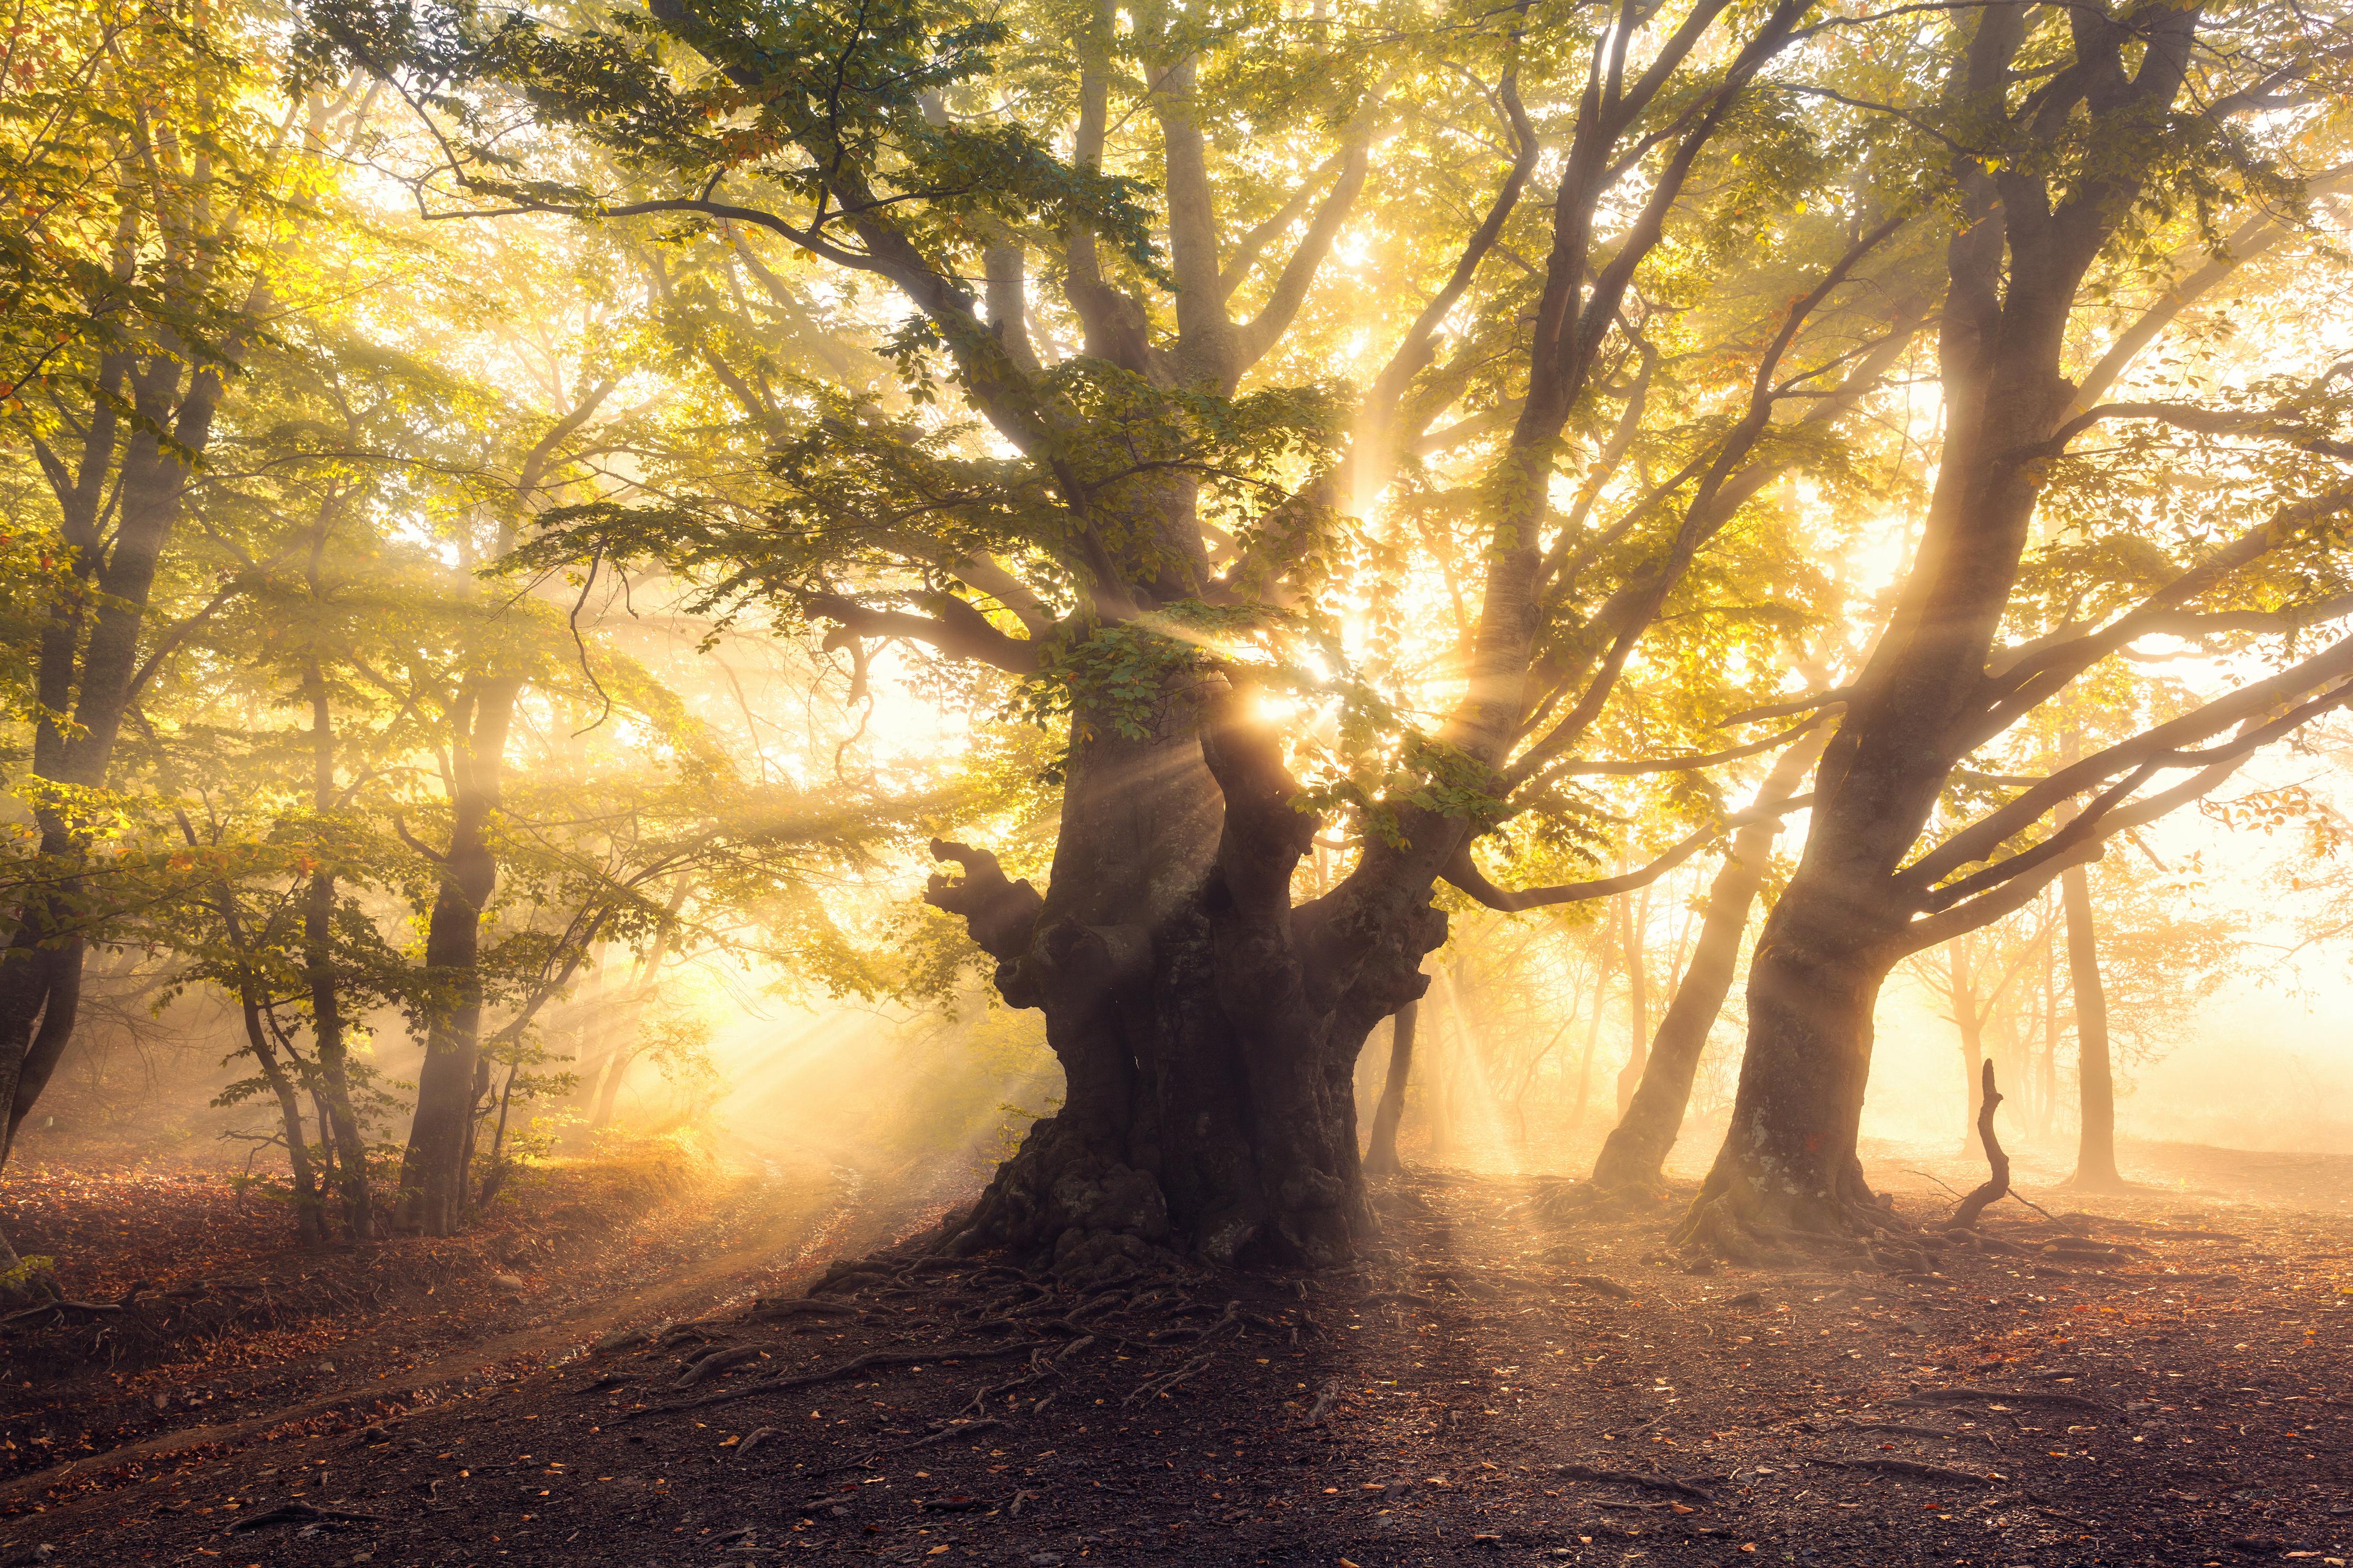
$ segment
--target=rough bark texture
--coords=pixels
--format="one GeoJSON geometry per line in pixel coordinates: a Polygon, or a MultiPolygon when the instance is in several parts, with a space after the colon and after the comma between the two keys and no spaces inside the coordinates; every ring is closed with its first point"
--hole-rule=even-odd
{"type": "MultiPolygon", "coordinates": [[[[1767,815],[1738,830],[1711,888],[1692,957],[1654,1038],[1640,1083],[1597,1159],[1592,1180],[1602,1186],[1654,1188],[1662,1184],[1663,1163],[1680,1131],[1699,1063],[1736,973],[1742,937],[1767,877],[1780,818],[1767,815]]],[[[1784,752],[1759,788],[1756,806],[1778,806],[1793,795],[1820,754],[1828,731],[1820,731],[1784,752]]]]}
{"type": "Polygon", "coordinates": [[[1783,1232],[1847,1235],[1883,1224],[1883,1209],[1862,1179],[1855,1144],[1873,1045],[1873,1010],[1890,961],[1845,920],[1816,921],[1786,895],[1768,917],[1752,960],[1748,993],[1749,1029],[1732,1121],[1724,1145],[1679,1236],[1743,1257],[1783,1232]]]}
{"type": "Polygon", "coordinates": [[[1242,722],[1192,724],[1176,699],[1156,731],[1138,739],[1092,724],[1072,749],[1050,893],[1007,879],[992,856],[957,845],[934,846],[965,874],[934,878],[930,900],[965,919],[978,944],[997,960],[997,985],[1010,1003],[1039,1007],[1067,1081],[1062,1109],[1037,1123],[948,1245],[1050,1253],[1065,1271],[1110,1269],[1172,1240],[1211,1260],[1335,1261],[1376,1227],[1363,1194],[1353,1092],[1353,1067],[1373,1026],[1426,990],[1419,962],[1445,929],[1422,893],[1419,914],[1337,988],[1310,967],[1322,929],[1351,915],[1342,892],[1294,910],[1290,901],[1291,871],[1307,847],[1314,821],[1292,810],[1269,734],[1242,722]]]}
{"type": "Polygon", "coordinates": [[[437,1236],[452,1234],[463,1226],[469,1207],[468,1160],[480,1096],[481,988],[478,964],[481,916],[496,888],[497,867],[490,835],[499,806],[506,736],[521,682],[512,677],[479,681],[463,699],[454,725],[452,824],[448,847],[440,858],[440,882],[428,919],[424,961],[439,992],[428,1025],[414,1121],[403,1166],[396,1226],[437,1236]]]}
{"type": "Polygon", "coordinates": [[[1392,1017],[1392,1039],[1384,1086],[1377,1103],[1364,1161],[1364,1169],[1370,1173],[1395,1174],[1401,1169],[1397,1140],[1411,1068],[1419,1005],[1419,1000],[1406,1004],[1392,1017]]]}
{"type": "Polygon", "coordinates": [[[2062,874],[2063,901],[2080,1056],[2079,1089],[2081,1113],[2078,1162],[2073,1185],[2096,1191],[2119,1191],[2126,1184],[2117,1167],[2115,1150],[2115,1094],[2104,985],[2100,973],[2096,931],[2084,868],[2077,866],[2062,874]]]}

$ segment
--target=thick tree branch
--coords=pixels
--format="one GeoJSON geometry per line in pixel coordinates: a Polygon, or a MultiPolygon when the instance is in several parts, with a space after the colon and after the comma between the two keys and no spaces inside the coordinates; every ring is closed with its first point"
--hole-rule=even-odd
{"type": "MultiPolygon", "coordinates": [[[[1084,227],[1074,227],[1067,238],[1064,294],[1082,327],[1083,353],[1153,380],[1162,378],[1161,355],[1151,346],[1148,320],[1142,303],[1104,279],[1096,237],[1084,227]]],[[[1085,44],[1086,54],[1080,71],[1079,115],[1074,131],[1072,163],[1080,168],[1100,168],[1108,126],[1109,48],[1114,20],[1110,0],[1096,0],[1085,44]]]]}
{"type": "Polygon", "coordinates": [[[1200,733],[1203,758],[1225,801],[1217,865],[1229,905],[1254,923],[1279,927],[1290,916],[1293,871],[1312,846],[1319,822],[1314,815],[1293,808],[1301,788],[1282,761],[1280,732],[1254,715],[1258,690],[1242,679],[1229,678],[1225,689],[1208,698],[1200,733]]]}
{"type": "Polygon", "coordinates": [[[1493,247],[1534,171],[1542,148],[1519,96],[1515,69],[1504,73],[1497,90],[1509,116],[1516,141],[1515,159],[1487,214],[1466,244],[1450,278],[1409,327],[1387,364],[1375,379],[1357,418],[1357,430],[1351,457],[1359,505],[1387,480],[1398,414],[1408,386],[1435,358],[1435,333],[1466,292],[1482,261],[1493,247]]]}
{"type": "Polygon", "coordinates": [[[947,564],[946,569],[969,586],[997,600],[1018,619],[1032,638],[1045,635],[1054,626],[1054,617],[1047,604],[987,552],[978,552],[947,564]]]}
{"type": "Polygon", "coordinates": [[[1014,674],[1033,674],[1039,667],[1037,648],[1025,639],[1012,637],[990,624],[977,609],[951,595],[932,595],[928,602],[938,618],[869,605],[839,593],[811,592],[798,595],[805,614],[833,620],[853,636],[910,638],[954,657],[972,658],[1014,674]]]}
{"type": "Polygon", "coordinates": [[[1018,964],[1027,952],[1045,900],[1028,880],[1008,880],[994,853],[960,843],[936,839],[929,846],[935,859],[955,863],[965,873],[960,880],[937,872],[928,879],[924,901],[965,920],[975,942],[1007,968],[1018,964]]]}
{"type": "Polygon", "coordinates": [[[1531,783],[1537,785],[1559,776],[1632,776],[1662,773],[1692,771],[1757,755],[1791,742],[1815,727],[1821,721],[1810,718],[1805,722],[1761,740],[1714,752],[1656,759],[1595,762],[1569,759],[1555,763],[1531,783]]]}
{"type": "Polygon", "coordinates": [[[1855,242],[1807,294],[1792,303],[1755,370],[1748,408],[1717,451],[1668,548],[1656,563],[1616,591],[1594,616],[1594,628],[1610,637],[1609,644],[1577,702],[1543,737],[1514,762],[1504,776],[1515,784],[1531,776],[1582,735],[1602,710],[1626,663],[1704,543],[1726,524],[1763,479],[1744,488],[1738,471],[1772,420],[1774,380],[1781,362],[1805,321],[1850,278],[1855,268],[1902,227],[1908,216],[1901,214],[1884,220],[1855,242]]]}
{"type": "Polygon", "coordinates": [[[1717,722],[1714,728],[1724,729],[1745,723],[1807,712],[1846,702],[1854,695],[1854,687],[1844,686],[1797,699],[1743,710],[1717,722]]]}
{"type": "Polygon", "coordinates": [[[1240,238],[1219,276],[1220,299],[1229,300],[1253,271],[1264,248],[1308,211],[1320,189],[1345,163],[1349,152],[1345,148],[1333,154],[1299,183],[1277,211],[1240,238]]]}
{"type": "Polygon", "coordinates": [[[1302,309],[1315,278],[1364,187],[1367,175],[1373,106],[1369,103],[1358,113],[1356,125],[1351,127],[1340,173],[1333,188],[1318,207],[1307,231],[1276,279],[1258,313],[1235,329],[1229,375],[1236,380],[1277,344],[1302,309]]]}
{"type": "MultiPolygon", "coordinates": [[[[2212,755],[2189,750],[2196,742],[2325,688],[2336,688],[2289,710],[2289,716],[2263,724],[2251,733],[2270,739],[2346,700],[2349,689],[2334,684],[2353,674],[2353,637],[2348,637],[2274,677],[2246,686],[2053,773],[2007,805],[1950,837],[1896,875],[1897,882],[1924,892],[1960,868],[1987,856],[2068,798],[2094,789],[2122,772],[2207,763],[2212,755]]],[[[2263,742],[2242,739],[2226,749],[2235,751],[2263,742]]]]}
{"type": "Polygon", "coordinates": [[[2279,509],[2270,519],[2224,543],[2103,630],[2014,659],[2014,668],[1989,683],[1989,704],[1958,737],[1964,753],[2004,731],[2104,658],[2142,637],[2167,631],[2166,623],[2198,597],[2220,586],[2229,575],[2287,543],[2302,531],[2353,508],[2353,489],[2337,490],[2279,509]]]}
{"type": "MultiPolygon", "coordinates": [[[[2137,358],[2187,307],[2206,295],[2245,264],[2286,237],[2290,229],[2269,213],[2258,213],[2246,219],[2225,239],[2221,256],[2205,255],[2201,266],[2166,289],[2165,292],[2126,329],[2084,377],[2077,394],[2079,401],[2089,402],[2104,395],[2137,358]]],[[[2306,195],[2337,192],[2353,184],[2353,164],[2337,166],[2312,177],[2306,185],[2306,195]]],[[[2202,254],[2193,249],[2183,259],[2202,254]]]]}
{"type": "Polygon", "coordinates": [[[1815,797],[1810,792],[1736,814],[1693,834],[1644,867],[1614,877],[1531,889],[1511,890],[1498,888],[1474,865],[1466,841],[1441,871],[1443,879],[1487,908],[1506,912],[1605,898],[1646,886],[1688,860],[1727,830],[1810,807],[1815,797]]]}
{"type": "Polygon", "coordinates": [[[1011,360],[1024,374],[1034,374],[1041,368],[1030,334],[1027,312],[1025,250],[1018,241],[1010,239],[988,246],[984,251],[985,297],[989,324],[1011,360]]]}
{"type": "Polygon", "coordinates": [[[1900,955],[1920,952],[1978,930],[2022,909],[2066,869],[2102,858],[2107,839],[2139,827],[2211,791],[2235,773],[2254,748],[2251,746],[2224,761],[2210,765],[2174,787],[2108,813],[2101,831],[2080,838],[2062,853],[2041,859],[2031,868],[1958,905],[1909,922],[1900,934],[1900,955]]]}

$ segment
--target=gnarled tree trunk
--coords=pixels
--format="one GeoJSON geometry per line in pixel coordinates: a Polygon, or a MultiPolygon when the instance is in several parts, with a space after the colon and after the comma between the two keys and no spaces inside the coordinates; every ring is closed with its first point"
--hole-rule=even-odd
{"type": "Polygon", "coordinates": [[[1289,883],[1314,822],[1292,809],[1271,734],[1232,715],[1196,727],[1186,698],[1170,697],[1153,733],[1133,738],[1082,713],[1074,721],[1061,831],[1048,894],[1007,879],[988,853],[942,843],[934,851],[965,868],[963,879],[933,879],[931,901],[965,918],[978,944],[997,960],[997,984],[1008,1003],[1039,1008],[1067,1081],[1063,1108],[1036,1123],[951,1241],[965,1251],[992,1245],[1051,1253],[1064,1270],[1112,1269],[1173,1237],[1212,1260],[1336,1261],[1376,1226],[1362,1191],[1352,1071],[1371,1027],[1427,989],[1419,963],[1445,931],[1424,892],[1397,937],[1350,907],[1345,889],[1294,910],[1289,883]],[[1317,963],[1326,930],[1347,922],[1331,949],[1372,948],[1328,968],[1317,963]]]}

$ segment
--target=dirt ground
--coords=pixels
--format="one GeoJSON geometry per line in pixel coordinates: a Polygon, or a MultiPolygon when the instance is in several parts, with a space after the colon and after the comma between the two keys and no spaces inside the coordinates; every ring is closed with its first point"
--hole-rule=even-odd
{"type": "MultiPolygon", "coordinates": [[[[1386,1244],[1351,1269],[1276,1277],[1170,1271],[1079,1287],[989,1263],[919,1263],[906,1251],[824,1282],[812,1261],[883,1222],[838,1194],[741,1193],[744,1214],[789,1199],[807,1214],[706,1257],[691,1288],[537,1311],[529,1348],[460,1376],[390,1378],[372,1396],[298,1400],[272,1415],[258,1384],[216,1437],[125,1450],[121,1420],[166,1365],[131,1373],[103,1419],[57,1396],[55,1375],[16,1378],[20,1340],[0,1343],[22,1402],[5,1425],[17,1479],[0,1489],[0,1563],[604,1564],[638,1568],[762,1563],[2207,1563],[2353,1555],[2353,1160],[2141,1150],[2161,1188],[1996,1209],[1987,1242],[1690,1272],[1660,1247],[1672,1208],[1594,1209],[1556,1179],[1425,1170],[1378,1189],[1386,1244]]],[[[1910,1216],[1941,1216],[1971,1169],[1911,1158],[1873,1171],[1910,1216]]]]}

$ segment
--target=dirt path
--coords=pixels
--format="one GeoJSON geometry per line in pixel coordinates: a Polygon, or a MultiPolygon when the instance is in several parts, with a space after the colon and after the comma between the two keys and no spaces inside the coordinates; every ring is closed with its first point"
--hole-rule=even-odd
{"type": "Polygon", "coordinates": [[[342,1352],[362,1376],[338,1389],[230,1422],[194,1426],[121,1445],[0,1483],[0,1510],[68,1487],[79,1478],[115,1473],[202,1450],[224,1449],[332,1414],[413,1405],[454,1384],[513,1379],[536,1367],[557,1365],[616,1329],[718,1310],[758,1287],[782,1287],[842,1249],[871,1245],[882,1222],[862,1210],[859,1173],[840,1172],[829,1197],[801,1184],[798,1191],[772,1167],[751,1198],[765,1218],[751,1230],[678,1273],[575,1305],[531,1328],[491,1336],[447,1355],[368,1378],[365,1352],[342,1352]]]}
{"type": "MultiPolygon", "coordinates": [[[[90,1443],[90,1452],[0,1481],[0,1514],[41,1508],[74,1493],[153,1478],[195,1458],[219,1459],[241,1447],[322,1426],[352,1425],[413,1412],[461,1392],[509,1385],[575,1358],[614,1331],[655,1327],[740,1307],[762,1293],[789,1294],[830,1258],[869,1250],[913,1220],[927,1198],[920,1190],[878,1184],[872,1173],[812,1157],[810,1151],[735,1135],[729,1140],[735,1171],[638,1220],[638,1227],[679,1230],[691,1256],[631,1285],[569,1280],[570,1298],[517,1328],[470,1337],[444,1353],[404,1357],[402,1341],[414,1344],[421,1328],[415,1311],[388,1310],[336,1342],[334,1365],[344,1374],[329,1387],[290,1398],[281,1391],[290,1367],[267,1362],[268,1345],[253,1347],[252,1401],[263,1407],[227,1421],[176,1421],[159,1412],[147,1436],[90,1443]]],[[[102,1397],[121,1404],[119,1388],[75,1394],[76,1387],[109,1380],[94,1363],[89,1373],[39,1393],[49,1411],[89,1415],[102,1397]]],[[[186,1380],[186,1370],[167,1365],[132,1383],[186,1380]]],[[[604,1256],[622,1256],[628,1237],[621,1234],[604,1256]]],[[[145,1396],[134,1389],[133,1409],[146,1418],[145,1396]]]]}

